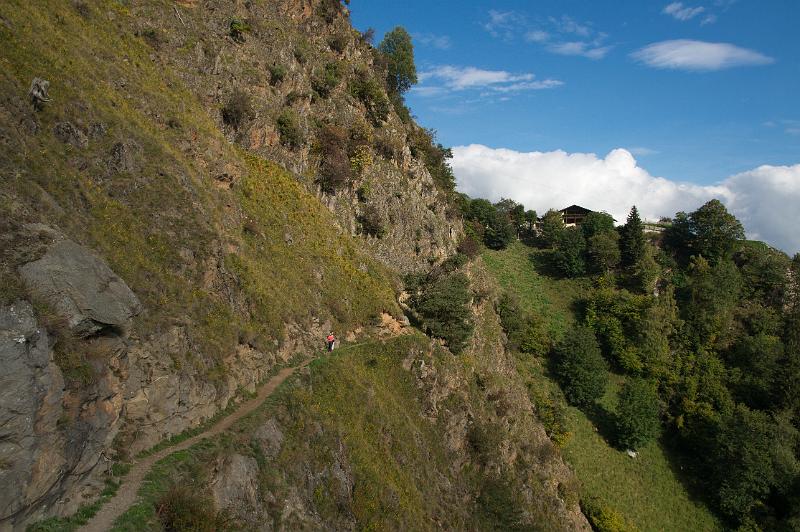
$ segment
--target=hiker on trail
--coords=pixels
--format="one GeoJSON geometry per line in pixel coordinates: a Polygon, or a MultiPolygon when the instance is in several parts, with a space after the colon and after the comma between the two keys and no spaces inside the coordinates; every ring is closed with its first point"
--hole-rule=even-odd
{"type": "Polygon", "coordinates": [[[335,346],[335,340],[336,342],[333,332],[329,332],[331,333],[326,337],[328,351],[333,351],[335,346]]]}

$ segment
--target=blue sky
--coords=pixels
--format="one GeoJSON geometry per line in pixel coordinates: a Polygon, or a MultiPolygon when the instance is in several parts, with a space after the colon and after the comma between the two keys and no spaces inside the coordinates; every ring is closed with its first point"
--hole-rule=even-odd
{"type": "MultiPolygon", "coordinates": [[[[480,145],[495,151],[481,153],[502,159],[509,154],[553,153],[594,154],[604,168],[613,167],[607,156],[621,147],[634,157],[634,169],[645,171],[648,180],[663,178],[679,186],[699,185],[705,192],[691,196],[699,201],[707,196],[731,193],[714,189],[733,177],[766,166],[792,169],[788,177],[776,179],[794,193],[800,179],[800,141],[800,41],[797,37],[800,4],[797,0],[611,1],[529,1],[483,2],[352,0],[350,6],[352,22],[357,29],[375,28],[377,43],[385,32],[399,24],[412,33],[420,82],[407,96],[407,103],[422,125],[436,129],[443,145],[457,147],[454,165],[461,188],[474,194],[494,195],[515,192],[489,182],[495,175],[466,175],[462,167],[467,146],[480,145]]],[[[586,170],[568,157],[567,173],[586,170]]],[[[800,247],[800,241],[779,243],[783,248],[800,247]]],[[[638,197],[620,198],[620,204],[639,201],[638,197]]],[[[684,207],[677,199],[663,208],[684,207]]],[[[652,215],[673,215],[653,208],[652,215]]],[[[551,201],[562,200],[554,192],[551,201]]]]}

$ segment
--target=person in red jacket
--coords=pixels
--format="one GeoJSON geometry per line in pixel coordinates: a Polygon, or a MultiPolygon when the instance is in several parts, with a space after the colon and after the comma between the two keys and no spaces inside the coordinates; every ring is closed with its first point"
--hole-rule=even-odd
{"type": "Polygon", "coordinates": [[[326,339],[328,351],[333,351],[335,346],[335,337],[333,333],[334,332],[330,332],[326,339]]]}

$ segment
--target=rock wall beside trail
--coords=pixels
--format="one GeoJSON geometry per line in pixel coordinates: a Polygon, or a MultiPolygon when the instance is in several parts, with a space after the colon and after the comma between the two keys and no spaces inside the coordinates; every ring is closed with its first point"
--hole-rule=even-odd
{"type": "Polygon", "coordinates": [[[322,338],[329,325],[311,324],[306,329],[290,328],[285,345],[276,353],[263,353],[247,345],[239,345],[226,362],[230,370],[222,383],[210,383],[201,368],[178,365],[192,349],[186,327],[174,326],[146,339],[129,334],[133,318],[142,311],[141,304],[127,285],[99,257],[51,228],[37,224],[25,228],[42,236],[47,243],[39,258],[19,268],[24,282],[43,310],[39,312],[67,345],[56,345],[31,304],[23,300],[0,308],[0,452],[0,482],[16,488],[0,492],[0,525],[16,528],[45,515],[70,515],[84,502],[92,500],[104,486],[99,477],[109,469],[112,460],[130,457],[211,418],[226,407],[242,388],[252,393],[277,362],[284,362],[301,349],[313,349],[310,344],[322,338]],[[79,352],[87,353],[92,367],[77,367],[64,360],[79,352]],[[56,360],[69,372],[67,383],[56,360]]]}
{"type": "Polygon", "coordinates": [[[0,483],[7,488],[0,491],[0,523],[40,502],[54,484],[58,483],[67,461],[65,445],[68,436],[58,429],[62,414],[63,380],[60,369],[53,363],[47,332],[41,329],[30,304],[21,301],[12,305],[0,307],[0,430],[0,483]]]}

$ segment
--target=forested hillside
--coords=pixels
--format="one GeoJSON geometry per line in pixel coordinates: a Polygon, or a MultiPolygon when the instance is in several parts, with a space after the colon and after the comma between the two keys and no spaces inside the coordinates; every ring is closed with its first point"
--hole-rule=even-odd
{"type": "MultiPolygon", "coordinates": [[[[559,383],[565,401],[579,408],[616,452],[643,450],[635,460],[647,460],[652,468],[662,459],[652,442],[659,441],[666,454],[663,466],[675,472],[658,473],[654,468],[642,491],[643,500],[616,492],[639,474],[632,468],[607,487],[611,472],[604,473],[586,460],[586,453],[603,453],[606,468],[627,469],[582,430],[583,413],[568,424],[568,415],[554,426],[556,437],[568,439],[568,425],[577,431],[575,443],[564,447],[587,491],[617,503],[616,511],[632,516],[639,514],[639,526],[659,529],[653,510],[667,512],[667,483],[680,482],[689,497],[709,505],[728,527],[793,530],[798,524],[800,469],[798,461],[798,369],[800,364],[798,279],[800,261],[762,243],[744,240],[744,228],[716,199],[687,214],[682,212],[659,224],[663,231],[645,233],[635,207],[624,224],[618,227],[606,213],[590,213],[580,227],[564,227],[560,213],[549,211],[534,228],[523,207],[507,200],[498,204],[464,198],[468,240],[507,250],[485,254],[484,259],[517,304],[504,324],[522,353],[543,359],[546,376],[559,383]],[[557,327],[541,327],[552,321],[554,307],[564,310],[557,327]],[[511,244],[517,232],[527,244],[511,244]],[[510,235],[497,247],[497,233],[510,235]],[[542,339],[553,344],[552,350],[541,349],[542,339]]],[[[694,521],[691,528],[707,528],[711,521],[694,521]]]]}

